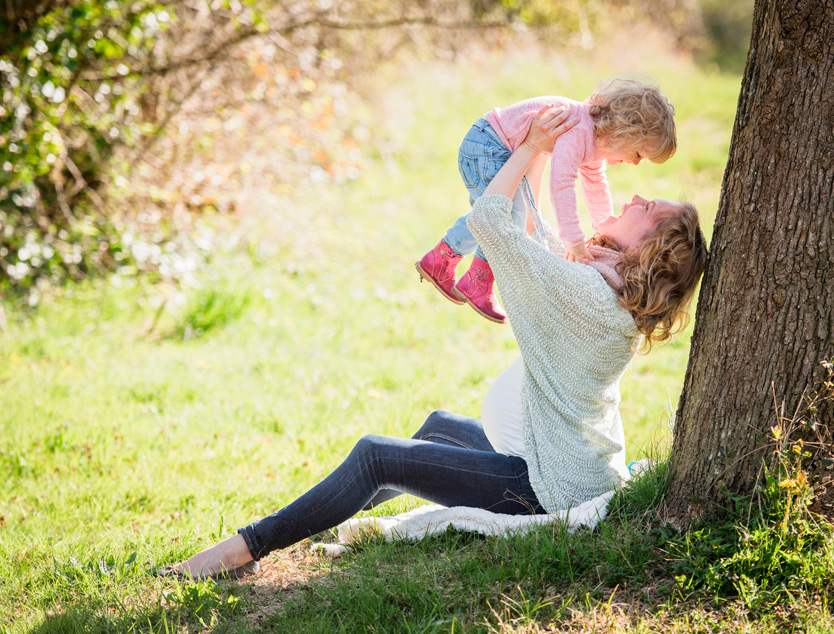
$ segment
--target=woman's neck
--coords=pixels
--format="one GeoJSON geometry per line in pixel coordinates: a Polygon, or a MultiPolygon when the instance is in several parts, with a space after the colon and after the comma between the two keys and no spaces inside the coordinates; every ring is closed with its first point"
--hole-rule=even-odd
{"type": "Polygon", "coordinates": [[[597,234],[588,242],[588,249],[595,259],[588,262],[588,264],[597,270],[609,285],[616,291],[621,290],[625,284],[622,276],[617,269],[622,257],[622,252],[614,243],[603,236],[597,234]]]}
{"type": "Polygon", "coordinates": [[[612,239],[597,232],[588,242],[588,246],[597,246],[616,251],[621,252],[625,249],[621,247],[612,239]]]}

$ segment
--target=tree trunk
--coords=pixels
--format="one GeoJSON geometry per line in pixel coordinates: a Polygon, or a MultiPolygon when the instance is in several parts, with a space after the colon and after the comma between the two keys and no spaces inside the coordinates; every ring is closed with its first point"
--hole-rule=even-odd
{"type": "MultiPolygon", "coordinates": [[[[702,284],[688,368],[677,414],[667,501],[672,520],[683,525],[726,500],[725,491],[750,495],[763,459],[772,454],[765,443],[777,418],[777,405],[789,419],[827,373],[821,363],[834,357],[834,56],[834,0],[756,0],[751,46],[743,79],[707,268],[702,284]]],[[[834,404],[828,399],[818,410],[819,423],[834,428],[834,404]]],[[[831,505],[820,508],[831,516],[831,505]]]]}

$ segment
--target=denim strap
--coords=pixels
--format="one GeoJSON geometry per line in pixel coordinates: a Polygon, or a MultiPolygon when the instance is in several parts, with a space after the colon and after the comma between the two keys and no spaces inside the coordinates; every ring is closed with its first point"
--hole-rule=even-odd
{"type": "Polygon", "coordinates": [[[530,212],[534,226],[534,238],[547,249],[547,240],[541,219],[529,181],[526,175],[522,178],[521,186],[522,188],[522,194],[530,212]]]}

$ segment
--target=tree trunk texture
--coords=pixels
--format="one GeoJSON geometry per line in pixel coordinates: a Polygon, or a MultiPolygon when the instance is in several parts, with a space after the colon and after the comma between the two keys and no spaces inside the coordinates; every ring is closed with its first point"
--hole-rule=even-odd
{"type": "MultiPolygon", "coordinates": [[[[688,368],[676,418],[667,504],[671,519],[682,526],[726,501],[726,492],[751,494],[763,459],[773,455],[766,441],[777,420],[777,405],[788,419],[827,374],[822,362],[834,356],[834,76],[834,0],[756,0],[751,46],[743,79],[710,252],[698,304],[688,368]]],[[[816,414],[821,423],[834,429],[834,404],[829,399],[816,414]]],[[[831,480],[831,472],[814,460],[817,472],[831,480]]],[[[820,506],[827,515],[832,516],[831,498],[820,506]]]]}

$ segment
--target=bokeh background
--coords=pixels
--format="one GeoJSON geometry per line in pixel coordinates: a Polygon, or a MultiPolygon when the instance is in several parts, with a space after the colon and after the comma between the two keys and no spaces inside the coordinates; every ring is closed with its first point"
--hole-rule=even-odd
{"type": "MultiPolygon", "coordinates": [[[[535,93],[586,97],[600,76],[651,73],[673,58],[690,60],[702,73],[740,73],[749,40],[752,1],[685,0],[498,0],[338,2],[331,0],[194,0],[170,2],[97,0],[9,0],[0,12],[0,169],[0,289],[22,291],[33,306],[48,282],[78,280],[107,271],[129,276],[138,271],[175,281],[188,277],[204,256],[215,251],[216,223],[205,221],[205,216],[255,212],[252,196],[290,196],[311,186],[344,186],[361,179],[371,160],[389,161],[407,149],[391,129],[412,122],[394,119],[395,111],[418,107],[431,100],[402,95],[412,105],[392,103],[395,92],[443,68],[460,68],[462,76],[434,86],[431,92],[443,117],[468,122],[484,110],[535,93]],[[492,81],[492,71],[511,67],[518,83],[492,81]],[[477,82],[466,102],[451,83],[477,82]]],[[[659,77],[670,94],[685,87],[686,78],[659,77]]],[[[456,146],[451,138],[438,151],[456,146]]]]}

